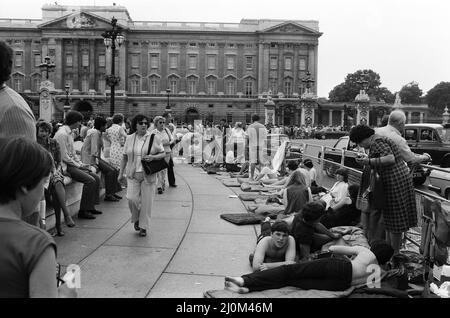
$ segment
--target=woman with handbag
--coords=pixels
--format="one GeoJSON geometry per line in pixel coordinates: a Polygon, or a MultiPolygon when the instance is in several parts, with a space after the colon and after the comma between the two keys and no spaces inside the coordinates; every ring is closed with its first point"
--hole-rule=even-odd
{"type": "Polygon", "coordinates": [[[387,240],[393,248],[395,254],[399,253],[402,240],[402,236],[408,229],[417,225],[417,213],[414,189],[411,176],[408,168],[402,157],[396,144],[389,138],[377,136],[372,128],[364,125],[359,125],[352,128],[350,132],[350,140],[362,147],[369,150],[369,156],[357,158],[356,161],[360,164],[371,167],[369,204],[382,211],[385,226],[387,233],[387,240]]]}
{"type": "MultiPolygon", "coordinates": [[[[165,124],[167,122],[163,116],[156,116],[154,119],[155,130],[153,132],[161,139],[165,154],[164,158],[167,164],[169,164],[171,155],[171,151],[172,151],[170,146],[174,139],[171,133],[165,124]]],[[[165,177],[168,169],[164,169],[157,173],[158,177],[158,194],[162,194],[165,190],[165,177]]]]}
{"type": "Polygon", "coordinates": [[[143,167],[142,160],[151,161],[165,158],[164,149],[160,137],[156,135],[153,136],[147,129],[151,121],[145,115],[139,114],[133,118],[131,128],[133,133],[127,137],[124,147],[124,152],[118,179],[120,183],[124,177],[125,172],[127,180],[127,197],[131,214],[131,222],[134,223],[134,229],[139,232],[139,236],[146,236],[149,225],[153,202],[156,190],[157,174],[146,174],[143,167]],[[149,144],[152,139],[152,145],[149,144]]]}

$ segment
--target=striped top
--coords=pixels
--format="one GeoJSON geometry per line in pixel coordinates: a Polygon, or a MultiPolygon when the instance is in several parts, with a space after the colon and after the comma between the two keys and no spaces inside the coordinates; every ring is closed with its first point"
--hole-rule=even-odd
{"type": "Polygon", "coordinates": [[[27,138],[33,141],[36,141],[36,120],[29,106],[23,98],[16,92],[14,90],[3,84],[0,88],[0,137],[8,137],[19,136],[27,138]]]}

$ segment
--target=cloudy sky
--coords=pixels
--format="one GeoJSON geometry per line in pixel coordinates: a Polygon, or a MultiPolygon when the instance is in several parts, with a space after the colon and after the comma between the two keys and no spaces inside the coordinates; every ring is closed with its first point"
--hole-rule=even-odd
{"type": "MultiPolygon", "coordinates": [[[[126,7],[134,20],[233,22],[237,23],[243,18],[266,18],[279,19],[318,20],[320,31],[324,33],[319,40],[319,59],[318,96],[327,97],[330,90],[343,81],[346,75],[360,69],[372,69],[380,74],[382,85],[394,92],[400,90],[402,86],[412,81],[416,81],[425,93],[440,81],[450,81],[450,1],[445,0],[274,0],[114,0],[57,0],[59,5],[110,5],[115,2],[126,7]]],[[[14,0],[1,7],[0,18],[41,18],[41,5],[54,1],[28,0],[14,0]]]]}

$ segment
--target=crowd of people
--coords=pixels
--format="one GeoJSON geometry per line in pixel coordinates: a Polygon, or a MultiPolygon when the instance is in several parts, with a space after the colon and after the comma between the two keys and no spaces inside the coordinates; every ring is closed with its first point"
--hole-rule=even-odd
{"type": "MultiPolygon", "coordinates": [[[[276,127],[268,129],[257,114],[252,115],[252,122],[248,127],[238,122],[232,130],[223,119],[218,126],[188,127],[188,131],[182,134],[176,128],[169,113],[151,118],[141,113],[127,121],[122,114],[115,114],[110,118],[96,116],[87,119],[77,111],[68,111],[62,124],[36,120],[28,105],[21,96],[5,84],[10,77],[14,52],[4,42],[0,43],[0,239],[3,251],[0,255],[0,297],[44,297],[75,296],[64,284],[57,290],[55,279],[57,245],[40,220],[45,220],[45,201],[55,209],[55,235],[63,236],[61,212],[68,227],[77,226],[66,205],[66,188],[68,177],[83,184],[78,218],[92,220],[103,213],[95,208],[100,202],[101,174],[104,178],[105,201],[116,202],[123,198],[118,194],[126,187],[126,196],[134,229],[142,238],[147,235],[155,197],[176,186],[173,158],[175,144],[188,140],[185,156],[194,157],[196,132],[204,139],[219,146],[211,149],[207,158],[202,155],[200,161],[204,163],[219,163],[230,172],[276,191],[272,198],[283,204],[285,209],[273,224],[267,219],[262,225],[265,230],[256,247],[251,263],[254,273],[240,277],[226,277],[226,287],[239,292],[246,292],[286,286],[335,290],[342,290],[367,277],[367,266],[371,264],[383,264],[400,251],[403,233],[417,224],[416,204],[412,179],[407,163],[427,161],[429,155],[414,155],[401,135],[407,117],[399,110],[391,113],[387,126],[375,130],[363,125],[352,127],[349,138],[367,151],[356,160],[365,168],[360,185],[348,185],[348,171],[344,168],[336,170],[336,182],[329,191],[318,185],[318,174],[311,159],[291,160],[284,166],[280,161],[268,159],[266,142],[269,134],[285,133],[294,137],[303,132],[302,127],[276,131],[276,127]],[[361,223],[372,249],[345,246],[340,235],[330,230],[334,226],[349,225],[355,226],[361,223]],[[331,241],[336,243],[328,249],[333,256],[312,261],[312,254],[331,241]],[[165,162],[166,168],[151,174],[145,172],[144,165],[153,161],[165,162]]],[[[278,148],[285,149],[285,142],[278,148]]]]}

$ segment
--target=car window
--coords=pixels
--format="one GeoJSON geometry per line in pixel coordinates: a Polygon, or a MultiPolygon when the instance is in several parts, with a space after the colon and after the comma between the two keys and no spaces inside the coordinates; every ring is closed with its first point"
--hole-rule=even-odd
{"type": "Polygon", "coordinates": [[[405,140],[406,140],[409,141],[407,140],[416,141],[417,139],[417,130],[415,129],[405,129],[405,140]]]}
{"type": "Polygon", "coordinates": [[[345,138],[338,140],[339,141],[335,144],[334,148],[341,149],[347,149],[348,143],[348,139],[346,138],[345,138]]]}
{"type": "Polygon", "coordinates": [[[425,129],[421,129],[420,136],[420,141],[436,141],[437,139],[435,135],[433,130],[428,128],[423,128],[425,129]]]}

